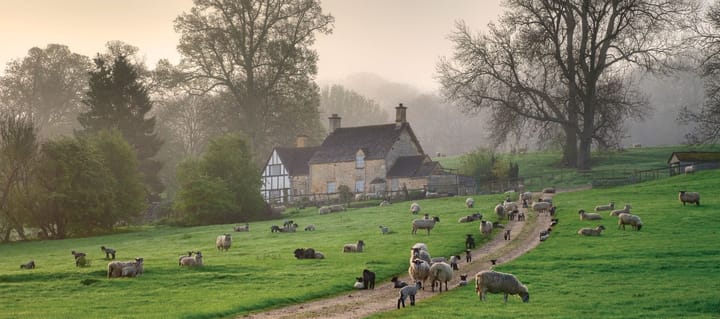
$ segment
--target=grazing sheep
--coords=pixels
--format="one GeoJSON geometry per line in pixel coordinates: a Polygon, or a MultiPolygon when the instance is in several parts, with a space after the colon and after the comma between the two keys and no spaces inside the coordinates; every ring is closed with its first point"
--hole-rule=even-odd
{"type": "Polygon", "coordinates": [[[610,213],[610,216],[618,216],[623,213],[630,213],[630,209],[632,208],[630,204],[625,204],[623,208],[623,209],[616,210],[612,210],[610,213]]]}
{"type": "Polygon", "coordinates": [[[531,207],[533,211],[540,213],[546,212],[551,208],[552,204],[544,201],[538,201],[540,202],[536,202],[532,203],[531,207]]]}
{"type": "Polygon", "coordinates": [[[415,297],[417,293],[418,289],[422,287],[422,285],[419,281],[417,282],[416,282],[415,286],[406,286],[400,289],[399,294],[399,298],[397,304],[397,309],[401,309],[400,308],[401,303],[403,308],[405,307],[405,300],[409,297],[410,301],[410,305],[413,306],[415,305],[415,297]]]}
{"type": "Polygon", "coordinates": [[[123,261],[125,262],[117,261],[113,261],[107,264],[107,278],[122,277],[126,277],[130,275],[130,270],[126,270],[123,276],[123,270],[127,267],[132,267],[136,268],[132,270],[132,276],[138,275],[143,273],[143,258],[139,257],[132,261],[123,261]]]}
{"type": "Polygon", "coordinates": [[[356,289],[364,289],[365,287],[363,283],[363,278],[361,277],[356,277],[356,281],[353,286],[356,289]]]}
{"type": "Polygon", "coordinates": [[[482,219],[482,216],[484,216],[480,213],[478,212],[471,215],[466,216],[462,217],[457,221],[460,223],[464,223],[471,222],[473,221],[482,219]]]}
{"type": "Polygon", "coordinates": [[[504,219],[507,211],[506,212],[505,207],[503,204],[499,204],[495,206],[494,211],[497,216],[501,219],[504,219]]]}
{"type": "Polygon", "coordinates": [[[514,295],[516,294],[520,296],[523,302],[529,302],[529,295],[527,287],[520,282],[514,275],[510,274],[492,271],[482,271],[476,275],[476,291],[481,300],[485,302],[485,297],[486,293],[504,293],[504,301],[507,302],[508,295],[514,295]]]}
{"type": "Polygon", "coordinates": [[[472,249],[476,247],[476,244],[475,239],[474,239],[472,234],[467,234],[465,245],[466,249],[472,249]]]}
{"type": "Polygon", "coordinates": [[[580,229],[577,233],[580,235],[587,236],[600,236],[602,231],[606,228],[602,225],[600,225],[595,228],[584,228],[580,229]]]}
{"type": "Polygon", "coordinates": [[[504,240],[511,240],[511,229],[506,229],[504,232],[504,240]]]}
{"type": "Polygon", "coordinates": [[[689,204],[695,203],[697,207],[698,206],[700,205],[700,196],[698,192],[679,191],[679,199],[682,203],[684,207],[686,203],[691,203],[689,204]]]}
{"type": "Polygon", "coordinates": [[[345,244],[343,247],[343,252],[362,252],[364,247],[364,242],[363,240],[359,240],[357,243],[353,244],[345,244]]]}
{"type": "Polygon", "coordinates": [[[614,201],[610,201],[608,205],[599,205],[595,207],[595,211],[604,211],[609,210],[611,211],[615,209],[615,203],[614,201]]]}
{"type": "Polygon", "coordinates": [[[323,206],[319,208],[319,214],[321,215],[328,214],[332,213],[332,209],[328,206],[323,206]]]}
{"type": "Polygon", "coordinates": [[[418,214],[421,210],[421,208],[419,204],[415,202],[413,202],[410,207],[410,212],[413,214],[418,214]]]}
{"type": "Polygon", "coordinates": [[[474,199],[472,198],[467,198],[465,201],[466,207],[469,208],[474,208],[474,199]]]}
{"type": "Polygon", "coordinates": [[[481,233],[486,236],[490,236],[491,232],[492,234],[493,226],[492,222],[482,220],[479,227],[481,233]]]}
{"type": "Polygon", "coordinates": [[[460,275],[460,280],[458,284],[459,287],[466,286],[467,286],[468,282],[467,281],[467,274],[464,274],[460,275]]]}
{"type": "Polygon", "coordinates": [[[237,226],[237,225],[233,227],[233,230],[236,232],[249,232],[249,223],[245,223],[245,225],[241,226],[237,226]]]}
{"type": "Polygon", "coordinates": [[[315,225],[314,224],[310,224],[303,229],[306,231],[315,231],[316,229],[315,225]]]}
{"type": "Polygon", "coordinates": [[[29,262],[20,265],[20,269],[35,269],[36,266],[34,260],[30,260],[29,262]]]}
{"type": "Polygon", "coordinates": [[[116,257],[116,250],[108,247],[102,246],[101,245],[101,249],[106,255],[106,259],[115,259],[116,257]],[[112,256],[112,258],[109,257],[112,256]]]}
{"type": "Polygon", "coordinates": [[[76,267],[81,267],[88,266],[90,265],[90,261],[86,258],[86,254],[82,252],[77,252],[73,250],[72,249],[71,254],[74,256],[76,267]]]}
{"type": "Polygon", "coordinates": [[[141,258],[136,258],[135,262],[129,265],[122,267],[121,273],[121,277],[133,277],[141,275],[143,272],[143,259],[141,258]]]}
{"type": "Polygon", "coordinates": [[[179,260],[180,267],[181,266],[186,266],[190,267],[195,266],[203,266],[203,259],[202,255],[200,251],[197,251],[194,258],[190,256],[185,256],[179,260]]]}
{"type": "Polygon", "coordinates": [[[601,215],[596,213],[587,213],[585,210],[581,209],[578,211],[579,217],[580,215],[580,220],[598,220],[602,219],[601,215]]]}
{"type": "Polygon", "coordinates": [[[425,280],[429,277],[430,269],[430,264],[422,259],[413,259],[408,270],[410,277],[416,282],[421,282],[424,291],[424,284],[425,280]]]}
{"type": "Polygon", "coordinates": [[[228,250],[231,246],[232,241],[231,239],[231,235],[227,233],[224,234],[217,237],[216,242],[216,246],[219,252],[220,251],[228,251],[228,250]]]}
{"type": "Polygon", "coordinates": [[[458,255],[454,255],[450,257],[450,265],[453,270],[459,270],[458,264],[460,259],[460,256],[458,255]]]}
{"type": "Polygon", "coordinates": [[[416,219],[412,221],[412,235],[416,234],[418,229],[426,229],[427,231],[428,236],[429,234],[431,229],[433,229],[436,223],[440,221],[439,217],[436,216],[431,219],[416,219]]]}
{"type": "Polygon", "coordinates": [[[362,278],[365,289],[373,289],[374,291],[375,279],[376,275],[374,272],[367,270],[369,269],[364,269],[363,271],[362,278]]]}
{"type": "Polygon", "coordinates": [[[392,204],[388,201],[386,200],[382,200],[384,201],[380,202],[379,206],[382,207],[389,206],[392,204]]]}
{"type": "Polygon", "coordinates": [[[622,225],[622,229],[625,230],[625,225],[631,225],[633,229],[634,230],[638,231],[642,228],[643,224],[639,216],[630,214],[623,213],[618,216],[618,230],[622,225]]]}
{"type": "Polygon", "coordinates": [[[439,287],[439,291],[442,292],[442,287],[443,281],[445,284],[445,289],[447,292],[448,288],[447,283],[451,280],[453,275],[453,271],[452,267],[448,264],[444,262],[438,262],[433,264],[430,268],[430,273],[428,278],[431,284],[431,291],[435,292],[434,291],[435,283],[437,282],[439,287]]]}
{"type": "Polygon", "coordinates": [[[402,288],[408,285],[405,281],[403,281],[399,280],[397,276],[393,276],[395,277],[392,277],[391,282],[393,282],[393,288],[402,288]]]}
{"type": "Polygon", "coordinates": [[[379,225],[379,228],[382,234],[384,235],[390,233],[390,229],[388,227],[381,225],[379,225]]]}

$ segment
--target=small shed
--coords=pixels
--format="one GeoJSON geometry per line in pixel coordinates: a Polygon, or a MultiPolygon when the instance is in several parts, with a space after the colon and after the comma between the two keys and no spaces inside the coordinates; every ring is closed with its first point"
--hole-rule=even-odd
{"type": "Polygon", "coordinates": [[[670,169],[670,175],[675,175],[685,173],[685,167],[693,165],[694,171],[720,168],[720,152],[710,152],[688,151],[686,152],[673,152],[667,162],[670,169]]]}

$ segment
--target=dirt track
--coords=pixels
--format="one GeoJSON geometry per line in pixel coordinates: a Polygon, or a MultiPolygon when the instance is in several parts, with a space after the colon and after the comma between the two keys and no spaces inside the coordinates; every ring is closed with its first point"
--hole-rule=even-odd
{"type": "MultiPolygon", "coordinates": [[[[398,290],[393,288],[391,283],[376,285],[375,290],[361,290],[353,291],[349,294],[304,303],[238,317],[256,319],[271,318],[363,318],[376,313],[395,310],[398,290]]],[[[473,261],[466,264],[463,256],[457,274],[468,273],[469,285],[473,285],[474,274],[480,271],[490,269],[491,265],[490,259],[496,259],[498,264],[507,263],[539,245],[539,233],[550,225],[550,218],[547,214],[537,215],[532,212],[525,222],[510,221],[505,227],[513,230],[510,242],[503,239],[503,231],[498,231],[496,235],[491,241],[472,251],[473,261]]],[[[420,302],[425,298],[433,296],[438,293],[427,290],[418,293],[416,300],[420,302]]],[[[454,280],[448,284],[450,289],[456,288],[460,277],[456,275],[454,280]]],[[[407,282],[411,282],[407,274],[399,278],[407,282]]]]}

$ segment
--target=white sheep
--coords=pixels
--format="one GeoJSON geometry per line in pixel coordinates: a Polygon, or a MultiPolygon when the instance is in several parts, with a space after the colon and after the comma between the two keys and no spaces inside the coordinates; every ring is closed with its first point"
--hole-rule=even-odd
{"type": "Polygon", "coordinates": [[[585,210],[581,209],[578,211],[579,217],[580,215],[580,220],[598,220],[602,219],[601,215],[596,213],[587,213],[585,210]]]}
{"type": "Polygon", "coordinates": [[[343,252],[362,252],[364,247],[364,242],[363,240],[359,240],[357,243],[353,244],[345,244],[343,247],[343,252]]]}
{"type": "Polygon", "coordinates": [[[321,215],[328,214],[332,213],[332,211],[330,207],[328,206],[323,206],[319,208],[319,214],[321,215]]]}
{"type": "Polygon", "coordinates": [[[121,277],[133,277],[141,275],[144,271],[143,261],[142,258],[140,258],[130,265],[124,266],[121,271],[121,277]]]}
{"type": "Polygon", "coordinates": [[[609,210],[611,211],[615,209],[615,205],[614,201],[610,201],[608,205],[599,205],[595,207],[595,211],[604,211],[609,210]]]}
{"type": "Polygon", "coordinates": [[[517,202],[504,202],[503,205],[504,212],[506,212],[506,213],[511,211],[518,210],[519,209],[518,204],[517,202]]]}
{"type": "Polygon", "coordinates": [[[580,235],[587,236],[600,236],[602,231],[606,228],[602,225],[600,225],[595,228],[584,228],[580,229],[577,233],[580,235]]]}
{"type": "Polygon", "coordinates": [[[418,229],[426,229],[427,231],[428,236],[429,234],[431,229],[433,229],[436,223],[440,221],[438,217],[434,217],[431,219],[416,219],[412,221],[412,235],[416,234],[418,229]]]}
{"type": "Polygon", "coordinates": [[[482,220],[479,227],[480,231],[483,235],[488,236],[492,233],[493,227],[493,223],[489,221],[482,220]]]}
{"type": "Polygon", "coordinates": [[[551,208],[552,205],[553,204],[545,201],[539,201],[538,202],[534,202],[531,206],[532,210],[539,213],[546,212],[551,208]]]}
{"type": "Polygon", "coordinates": [[[618,230],[622,225],[622,229],[625,230],[625,225],[631,225],[634,230],[638,231],[642,228],[643,224],[639,216],[626,213],[623,213],[618,216],[618,230]]]}
{"type": "Polygon", "coordinates": [[[220,251],[228,251],[231,246],[232,241],[231,236],[230,234],[226,233],[225,234],[218,236],[216,240],[216,246],[219,252],[220,251]]]}
{"type": "Polygon", "coordinates": [[[612,210],[610,213],[610,216],[618,216],[623,213],[627,213],[629,214],[632,207],[630,204],[625,204],[623,208],[623,209],[616,210],[612,210]]]}
{"type": "Polygon", "coordinates": [[[450,258],[450,265],[453,270],[459,270],[458,265],[460,258],[460,256],[458,255],[452,255],[450,258]]]}
{"type": "Polygon", "coordinates": [[[476,291],[481,300],[485,302],[485,297],[486,293],[504,293],[504,300],[506,303],[509,295],[514,295],[516,294],[520,296],[523,302],[529,302],[529,293],[527,287],[520,282],[514,275],[510,274],[492,271],[482,271],[476,275],[476,291]]]}
{"type": "Polygon", "coordinates": [[[187,267],[196,266],[203,266],[203,257],[200,251],[196,252],[195,253],[195,257],[183,256],[179,261],[180,266],[189,266],[187,267]]]}
{"type": "Polygon", "coordinates": [[[236,232],[249,232],[249,225],[248,223],[244,223],[246,224],[242,226],[234,226],[233,229],[236,232]]]}
{"type": "Polygon", "coordinates": [[[421,282],[424,291],[424,285],[425,281],[429,277],[430,271],[430,263],[420,259],[416,259],[411,262],[408,272],[411,278],[416,282],[421,282]]]}
{"type": "Polygon", "coordinates": [[[303,229],[306,231],[315,231],[316,229],[315,225],[314,224],[310,224],[308,225],[303,229]]]}
{"type": "Polygon", "coordinates": [[[426,244],[424,243],[416,243],[410,248],[415,249],[417,249],[415,248],[422,250],[429,251],[426,244]]]}
{"type": "Polygon", "coordinates": [[[123,273],[123,269],[130,267],[136,267],[133,271],[132,276],[138,275],[143,273],[143,258],[139,257],[132,261],[113,261],[107,264],[107,278],[124,277],[123,273]]]}
{"type": "MultiPolygon", "coordinates": [[[[505,213],[510,211],[506,211],[505,207],[502,203],[497,205],[496,205],[494,209],[495,214],[501,219],[504,219],[506,215],[507,214],[505,213]]],[[[514,206],[517,207],[517,205],[514,206]]]]}
{"type": "Polygon", "coordinates": [[[361,277],[356,277],[356,281],[353,286],[353,288],[358,289],[364,289],[365,287],[363,282],[363,278],[361,277]]]}
{"type": "Polygon", "coordinates": [[[329,207],[332,213],[333,212],[337,212],[346,211],[346,208],[342,205],[330,205],[329,207]]]}
{"type": "Polygon", "coordinates": [[[695,166],[693,165],[689,165],[691,166],[687,166],[684,168],[684,172],[687,176],[687,174],[691,174],[695,172],[695,166]]]}
{"type": "Polygon", "coordinates": [[[481,219],[483,215],[480,213],[478,212],[471,215],[469,215],[459,218],[458,221],[460,223],[465,223],[470,222],[481,219]]]}
{"type": "Polygon", "coordinates": [[[421,207],[420,206],[417,202],[413,202],[410,207],[410,212],[413,214],[417,214],[421,211],[421,207]]]}
{"type": "Polygon", "coordinates": [[[451,266],[445,262],[437,262],[432,264],[428,278],[432,286],[431,291],[434,291],[435,283],[437,282],[439,287],[439,291],[442,292],[442,283],[445,282],[445,289],[447,292],[448,288],[447,282],[452,279],[453,275],[453,270],[451,266]]]}
{"type": "Polygon", "coordinates": [[[528,202],[532,201],[532,196],[533,196],[532,192],[523,192],[525,193],[521,193],[520,197],[521,201],[528,201],[528,202]]]}
{"type": "Polygon", "coordinates": [[[400,308],[401,303],[403,308],[405,307],[405,300],[409,297],[410,301],[410,305],[413,306],[415,305],[415,297],[417,293],[418,289],[422,287],[422,285],[420,282],[416,282],[416,285],[412,286],[409,285],[401,288],[399,292],[399,298],[397,304],[397,309],[401,309],[400,308]]]}
{"type": "Polygon", "coordinates": [[[469,208],[473,208],[474,206],[474,199],[472,198],[467,198],[465,201],[466,207],[469,208]]]}
{"type": "Polygon", "coordinates": [[[679,199],[682,203],[684,207],[686,203],[691,203],[689,204],[695,203],[697,207],[698,206],[700,205],[700,196],[698,192],[679,191],[679,199]]]}

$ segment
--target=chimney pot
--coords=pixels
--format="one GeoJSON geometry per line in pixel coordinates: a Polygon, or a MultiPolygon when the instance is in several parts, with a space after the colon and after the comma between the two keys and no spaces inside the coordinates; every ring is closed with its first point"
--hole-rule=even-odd
{"type": "Polygon", "coordinates": [[[334,112],[331,117],[327,118],[329,119],[329,132],[331,133],[335,131],[337,129],[341,127],[341,117],[338,116],[338,114],[334,114],[334,112]]]}
{"type": "Polygon", "coordinates": [[[396,121],[395,119],[396,124],[400,125],[404,123],[406,123],[406,111],[407,107],[405,107],[402,103],[398,103],[400,104],[395,108],[396,110],[396,121]]]}

